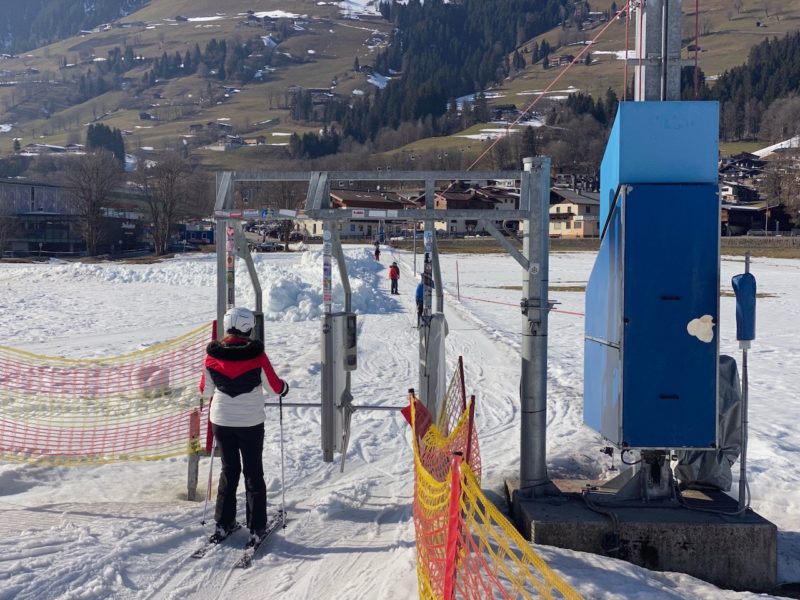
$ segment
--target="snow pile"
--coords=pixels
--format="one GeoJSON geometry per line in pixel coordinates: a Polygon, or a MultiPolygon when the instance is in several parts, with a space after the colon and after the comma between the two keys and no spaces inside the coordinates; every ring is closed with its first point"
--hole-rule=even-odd
{"type": "MultiPolygon", "coordinates": [[[[112,302],[111,311],[117,315],[117,327],[135,327],[136,320],[130,316],[135,304],[140,303],[153,309],[152,318],[159,323],[170,323],[170,315],[214,297],[217,278],[216,255],[188,253],[159,263],[143,265],[108,263],[83,264],[53,261],[49,263],[0,269],[0,286],[49,290],[34,297],[15,301],[0,297],[0,323],[6,334],[6,344],[15,345],[21,342],[42,342],[48,339],[51,323],[41,322],[47,304],[58,301],[62,294],[74,294],[77,290],[103,292],[112,302]],[[151,299],[165,289],[184,290],[186,298],[173,307],[156,306],[151,299]]],[[[265,321],[290,322],[318,320],[322,313],[322,254],[318,249],[302,253],[299,262],[295,253],[269,255],[257,253],[253,256],[262,289],[265,321]]],[[[360,314],[381,314],[396,310],[396,302],[389,296],[374,293],[385,277],[385,265],[375,261],[369,248],[346,249],[345,256],[350,277],[353,311],[360,314]]],[[[72,302],[61,311],[71,317],[59,326],[60,333],[79,337],[81,332],[92,328],[97,304],[87,298],[72,302]]],[[[236,290],[237,303],[254,307],[255,295],[242,261],[238,260],[236,290]]],[[[342,310],[343,291],[335,263],[333,273],[333,311],[342,310]]],[[[202,312],[207,320],[214,319],[214,305],[211,301],[202,312]]],[[[186,322],[186,316],[177,322],[186,322]]]]}
{"type": "Polygon", "coordinates": [[[12,124],[0,124],[0,133],[6,133],[10,132],[13,126],[12,124]]]}

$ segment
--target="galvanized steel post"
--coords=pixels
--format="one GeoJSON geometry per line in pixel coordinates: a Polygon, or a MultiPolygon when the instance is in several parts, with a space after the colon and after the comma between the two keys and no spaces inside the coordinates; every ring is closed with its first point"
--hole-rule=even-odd
{"type": "Polygon", "coordinates": [[[531,214],[523,239],[523,252],[529,263],[529,269],[523,273],[522,289],[524,296],[521,302],[522,316],[521,372],[520,387],[521,411],[520,482],[520,492],[523,497],[541,496],[546,493],[549,482],[546,465],[547,360],[548,290],[549,214],[550,158],[525,158],[521,184],[520,203],[526,202],[531,214]]]}

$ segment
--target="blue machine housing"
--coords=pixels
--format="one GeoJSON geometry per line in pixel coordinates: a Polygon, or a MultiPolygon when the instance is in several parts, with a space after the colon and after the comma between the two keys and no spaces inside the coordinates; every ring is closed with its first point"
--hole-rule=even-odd
{"type": "Polygon", "coordinates": [[[717,104],[688,102],[621,103],[601,169],[601,217],[605,224],[601,247],[587,285],[584,372],[584,422],[618,446],[642,448],[709,448],[717,443],[718,315],[720,209],[717,182],[717,104]],[[668,147],[677,153],[680,138],[688,152],[691,164],[666,151],[668,147]],[[696,110],[704,116],[698,121],[696,110]]]}

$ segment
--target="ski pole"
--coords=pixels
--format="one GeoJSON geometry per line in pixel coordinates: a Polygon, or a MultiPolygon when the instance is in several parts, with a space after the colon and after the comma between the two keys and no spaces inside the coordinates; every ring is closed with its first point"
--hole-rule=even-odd
{"type": "Polygon", "coordinates": [[[201,524],[204,525],[206,524],[206,516],[208,503],[211,495],[212,476],[214,456],[217,442],[216,437],[213,437],[211,452],[211,458],[209,466],[208,480],[207,485],[207,491],[204,506],[203,514],[203,518],[201,524]]]}
{"type": "Polygon", "coordinates": [[[279,394],[279,424],[280,436],[279,441],[280,445],[281,465],[281,503],[282,525],[284,529],[286,525],[285,498],[285,487],[284,458],[283,435],[283,402],[282,404],[283,396],[279,394]]]}

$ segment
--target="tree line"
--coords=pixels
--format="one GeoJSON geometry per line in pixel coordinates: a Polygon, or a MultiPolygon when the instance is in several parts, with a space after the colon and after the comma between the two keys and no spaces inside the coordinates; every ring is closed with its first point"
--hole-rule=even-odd
{"type": "MultiPolygon", "coordinates": [[[[733,141],[745,139],[766,138],[776,140],[776,136],[793,135],[798,127],[792,125],[793,111],[786,107],[793,104],[787,100],[800,93],[800,31],[795,31],[782,38],[767,39],[751,48],[746,62],[723,73],[712,87],[708,86],[703,75],[698,97],[702,99],[718,100],[720,104],[720,133],[723,140],[733,141]],[[778,121],[787,121],[781,125],[778,121]]],[[[694,98],[693,89],[684,84],[684,97],[694,98]]]]}
{"type": "Polygon", "coordinates": [[[119,18],[136,10],[145,4],[148,0],[92,0],[92,2],[81,2],[73,0],[0,0],[0,46],[14,52],[20,52],[46,45],[119,18]]]}

